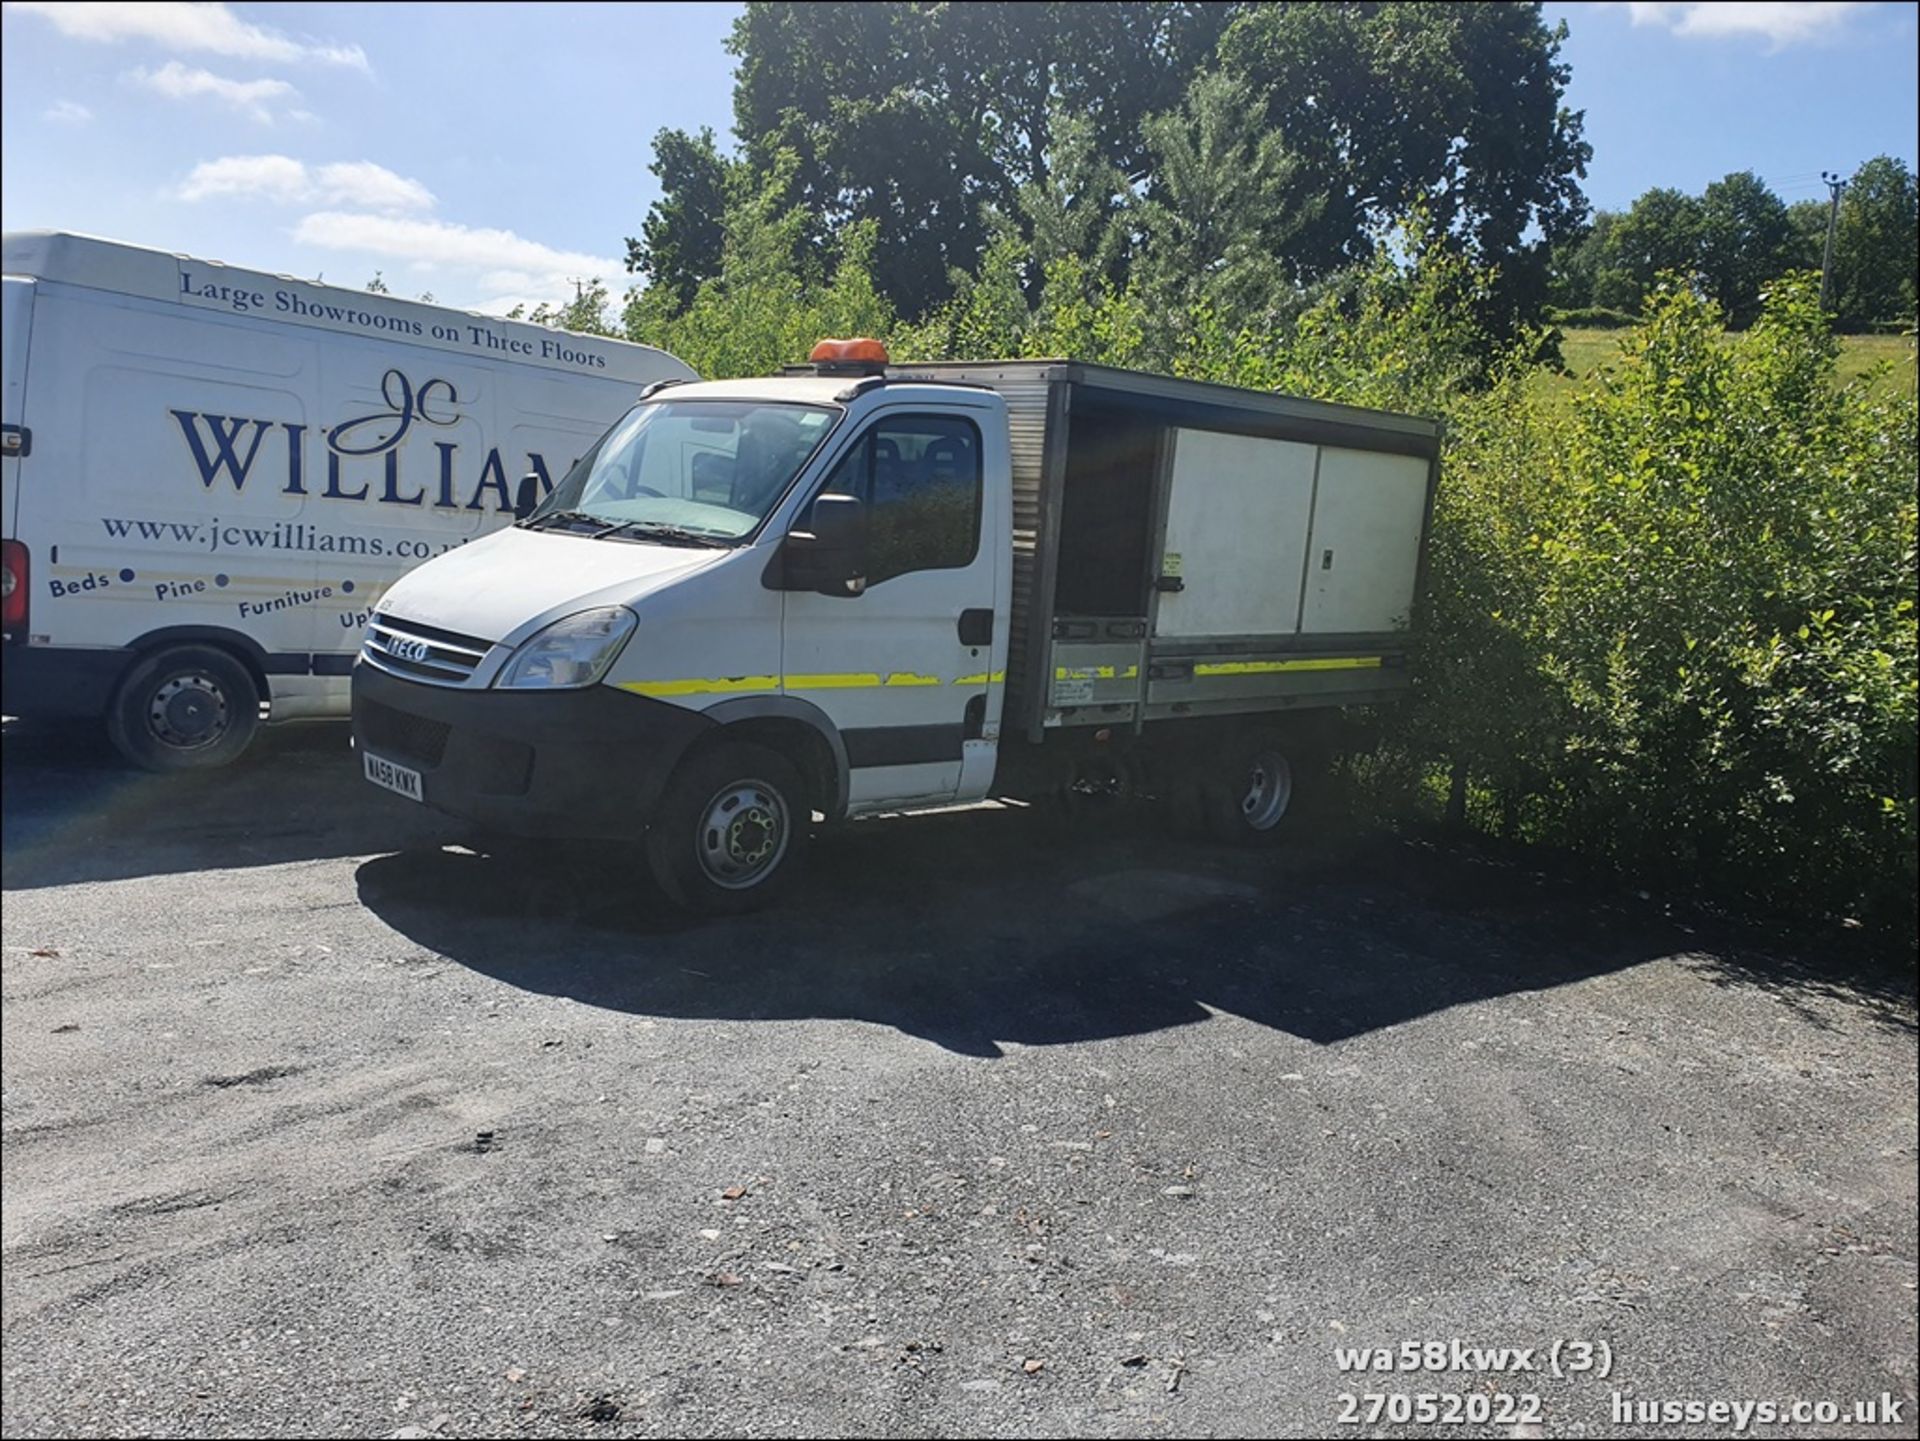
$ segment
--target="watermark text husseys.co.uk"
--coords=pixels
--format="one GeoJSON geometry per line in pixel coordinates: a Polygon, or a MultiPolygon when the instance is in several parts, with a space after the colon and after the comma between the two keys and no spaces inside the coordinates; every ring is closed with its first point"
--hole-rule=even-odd
{"type": "Polygon", "coordinates": [[[1610,1419],[1615,1425],[1649,1427],[1691,1425],[1730,1426],[1735,1434],[1743,1434],[1754,1425],[1816,1425],[1890,1426],[1902,1423],[1907,1402],[1884,1391],[1880,1396],[1848,1401],[1778,1400],[1741,1401],[1686,1399],[1652,1399],[1613,1391],[1610,1400],[1610,1419]]]}

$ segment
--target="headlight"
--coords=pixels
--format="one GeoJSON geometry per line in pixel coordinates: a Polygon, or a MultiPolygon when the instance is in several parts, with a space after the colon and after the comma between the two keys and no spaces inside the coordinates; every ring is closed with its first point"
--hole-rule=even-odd
{"type": "Polygon", "coordinates": [[[583,612],[552,623],[517,648],[493,684],[498,688],[533,689],[558,689],[581,688],[597,683],[613,662],[638,623],[635,614],[623,607],[609,607],[583,612]]]}

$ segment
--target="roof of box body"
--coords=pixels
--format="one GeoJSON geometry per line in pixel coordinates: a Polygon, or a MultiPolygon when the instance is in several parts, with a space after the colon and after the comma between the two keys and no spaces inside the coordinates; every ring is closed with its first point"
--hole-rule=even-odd
{"type": "Polygon", "coordinates": [[[1437,419],[1207,382],[1178,378],[1059,358],[1050,359],[919,362],[898,363],[888,371],[889,378],[901,380],[917,378],[991,383],[995,378],[1060,380],[1092,390],[1207,409],[1250,411],[1292,420],[1315,421],[1346,427],[1369,428],[1437,441],[1443,428],[1437,419]]]}
{"type": "Polygon", "coordinates": [[[504,359],[565,372],[642,383],[670,376],[694,376],[690,367],[656,348],[288,276],[253,271],[194,257],[64,231],[21,231],[0,236],[0,268],[5,274],[185,305],[194,310],[247,315],[337,332],[432,346],[481,358],[504,359]],[[455,339],[435,338],[435,326],[454,333],[455,339]],[[577,358],[543,352],[543,342],[577,358]]]}

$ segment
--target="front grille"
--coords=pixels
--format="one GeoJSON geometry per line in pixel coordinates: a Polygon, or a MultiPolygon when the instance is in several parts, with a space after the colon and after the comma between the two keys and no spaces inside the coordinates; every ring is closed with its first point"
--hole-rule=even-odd
{"type": "Polygon", "coordinates": [[[361,656],[376,667],[407,678],[440,685],[459,686],[468,682],[492,645],[485,640],[377,613],[368,627],[361,656]]]}
{"type": "Polygon", "coordinates": [[[362,741],[369,750],[385,757],[409,761],[424,768],[435,768],[443,757],[451,730],[449,723],[401,711],[378,702],[361,700],[356,709],[362,741]]]}

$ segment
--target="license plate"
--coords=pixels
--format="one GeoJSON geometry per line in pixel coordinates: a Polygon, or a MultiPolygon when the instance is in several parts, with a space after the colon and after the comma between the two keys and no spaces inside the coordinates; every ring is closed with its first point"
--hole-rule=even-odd
{"type": "Polygon", "coordinates": [[[369,752],[363,752],[364,775],[367,780],[413,801],[424,803],[421,772],[397,764],[369,752]]]}

